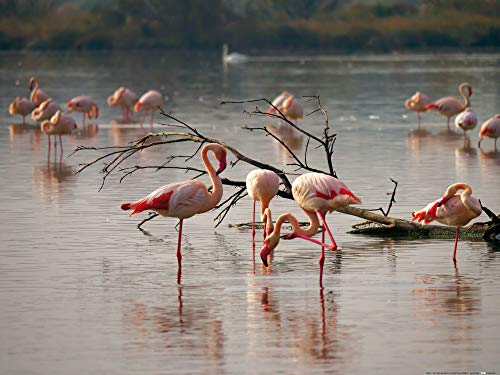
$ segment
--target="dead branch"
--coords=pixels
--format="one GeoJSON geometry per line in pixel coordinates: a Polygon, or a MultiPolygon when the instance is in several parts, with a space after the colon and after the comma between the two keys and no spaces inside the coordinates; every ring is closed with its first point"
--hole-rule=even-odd
{"type": "Polygon", "coordinates": [[[388,206],[387,211],[383,211],[385,210],[381,207],[380,207],[376,209],[366,209],[366,211],[381,211],[383,215],[387,217],[392,207],[393,203],[396,203],[395,197],[398,184],[398,182],[391,178],[390,179],[394,184],[395,185],[393,190],[392,193],[386,193],[387,195],[391,195],[390,201],[388,206]]]}

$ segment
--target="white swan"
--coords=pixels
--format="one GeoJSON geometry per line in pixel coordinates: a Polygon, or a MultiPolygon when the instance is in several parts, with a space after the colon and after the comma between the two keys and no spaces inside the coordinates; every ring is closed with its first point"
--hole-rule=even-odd
{"type": "Polygon", "coordinates": [[[233,53],[228,54],[228,46],[227,44],[223,44],[222,59],[223,63],[226,64],[237,64],[246,62],[249,60],[248,56],[247,56],[243,54],[233,52],[233,53]]]}

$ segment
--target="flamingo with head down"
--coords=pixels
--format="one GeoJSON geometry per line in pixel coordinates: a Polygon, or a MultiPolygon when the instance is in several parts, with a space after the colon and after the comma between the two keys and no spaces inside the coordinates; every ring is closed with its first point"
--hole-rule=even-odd
{"type": "Polygon", "coordinates": [[[496,114],[495,116],[489,119],[482,124],[479,135],[480,138],[478,144],[479,149],[480,145],[484,137],[487,137],[495,139],[495,152],[497,149],[497,143],[496,145],[497,140],[500,136],[500,114],[496,114]]]}
{"type": "Polygon", "coordinates": [[[272,114],[276,112],[276,108],[288,119],[296,124],[299,119],[303,120],[304,117],[303,108],[299,101],[295,97],[294,95],[286,91],[284,91],[272,101],[272,106],[268,109],[267,113],[272,114]]]}
{"type": "Polygon", "coordinates": [[[218,174],[226,168],[226,149],[220,145],[215,143],[211,143],[204,146],[201,151],[201,157],[212,183],[212,189],[210,193],[205,184],[198,180],[190,180],[166,185],[159,188],[140,200],[130,203],[125,203],[121,205],[121,210],[134,210],[129,216],[148,210],[156,211],[159,215],[167,217],[174,217],[179,219],[179,227],[177,251],[178,267],[178,275],[177,282],[180,283],[181,269],[181,241],[183,220],[208,211],[214,208],[220,202],[223,192],[223,188],[221,180],[218,174]],[[209,151],[213,153],[219,164],[217,171],[210,161],[208,155],[209,151]]]}
{"type": "Polygon", "coordinates": [[[108,97],[107,102],[109,106],[120,106],[122,109],[122,120],[125,122],[130,121],[131,117],[131,110],[136,103],[139,99],[137,95],[133,91],[125,87],[121,87],[115,91],[112,96],[108,97]]]}
{"type": "Polygon", "coordinates": [[[458,115],[455,119],[455,126],[458,128],[462,129],[464,133],[464,143],[466,140],[466,131],[471,130],[475,128],[477,124],[477,117],[475,113],[469,108],[466,108],[465,110],[458,115]]]}
{"type": "Polygon", "coordinates": [[[66,102],[66,107],[70,109],[70,111],[74,111],[83,113],[83,126],[85,126],[85,118],[87,117],[90,119],[99,117],[99,109],[95,101],[90,97],[85,95],[81,95],[72,99],[67,103],[66,102]]]}
{"type": "Polygon", "coordinates": [[[9,114],[13,116],[16,115],[21,115],[23,119],[23,126],[25,123],[25,117],[28,115],[35,109],[36,105],[31,101],[23,97],[16,97],[10,105],[9,108],[9,114]]]}
{"type": "Polygon", "coordinates": [[[472,86],[468,83],[463,82],[459,87],[459,91],[462,96],[464,100],[463,104],[458,98],[454,97],[445,97],[438,100],[432,103],[427,104],[425,107],[426,110],[432,109],[437,111],[441,115],[447,118],[447,123],[448,131],[451,131],[450,126],[450,118],[462,112],[467,108],[470,107],[470,97],[472,94],[472,86]]]}
{"type": "Polygon", "coordinates": [[[143,124],[146,116],[146,112],[151,109],[151,125],[153,125],[154,119],[155,111],[159,109],[163,103],[163,97],[161,93],[155,90],[149,90],[141,96],[135,105],[134,110],[135,112],[139,112],[140,110],[144,111],[144,115],[141,120],[141,127],[143,124]]]}
{"type": "Polygon", "coordinates": [[[45,93],[44,91],[39,88],[39,83],[38,79],[34,76],[30,78],[29,84],[29,88],[31,92],[30,97],[30,101],[34,102],[36,106],[38,106],[43,102],[48,99],[48,97],[45,93]]]}
{"type": "Polygon", "coordinates": [[[418,118],[418,128],[420,131],[421,125],[421,113],[427,111],[426,106],[426,105],[430,103],[430,101],[429,97],[422,93],[418,91],[413,95],[413,96],[406,100],[405,104],[406,108],[407,108],[415,112],[417,112],[418,118]]]}
{"type": "Polygon", "coordinates": [[[456,253],[460,227],[465,225],[481,214],[482,210],[479,200],[472,196],[472,190],[470,186],[464,183],[456,183],[448,187],[443,197],[435,201],[430,203],[425,207],[418,211],[412,212],[413,217],[411,221],[421,222],[425,225],[430,223],[435,220],[440,223],[457,227],[452,260],[456,264],[456,253]],[[459,190],[463,190],[462,194],[456,194],[459,190]]]}

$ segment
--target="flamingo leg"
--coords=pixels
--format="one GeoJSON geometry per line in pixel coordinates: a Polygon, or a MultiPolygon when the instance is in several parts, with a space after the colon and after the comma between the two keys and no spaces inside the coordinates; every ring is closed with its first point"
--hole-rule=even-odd
{"type": "Polygon", "coordinates": [[[316,210],[319,215],[323,223],[323,229],[327,229],[326,230],[330,239],[332,243],[331,250],[333,251],[337,249],[337,245],[326,222],[325,218],[325,214],[320,210],[316,210]]]}
{"type": "Polygon", "coordinates": [[[448,117],[447,120],[447,127],[449,132],[451,132],[450,125],[450,117],[448,117]]]}
{"type": "Polygon", "coordinates": [[[140,126],[142,127],[145,120],[146,114],[145,110],[144,113],[144,114],[141,120],[140,126]]]}
{"type": "Polygon", "coordinates": [[[22,116],[23,120],[22,126],[23,125],[24,127],[25,123],[25,116],[22,116]]]}
{"type": "Polygon", "coordinates": [[[50,162],[50,158],[51,146],[51,142],[50,135],[48,135],[48,162],[50,162]]]}
{"type": "Polygon", "coordinates": [[[179,219],[179,224],[178,241],[177,254],[178,266],[177,283],[180,284],[181,278],[181,263],[182,259],[181,248],[181,241],[182,231],[183,219],[179,219]]]}
{"type": "Polygon", "coordinates": [[[252,224],[252,243],[254,243],[255,239],[255,232],[256,234],[255,227],[255,219],[256,205],[256,201],[253,202],[253,207],[252,224]]]}
{"type": "Polygon", "coordinates": [[[151,114],[150,124],[153,125],[154,121],[154,119],[155,111],[153,110],[152,109],[151,114]]]}
{"type": "Polygon", "coordinates": [[[495,144],[494,142],[495,149],[495,153],[497,150],[497,139],[499,138],[495,138],[495,144]]]}
{"type": "Polygon", "coordinates": [[[421,128],[421,113],[419,112],[417,112],[418,118],[418,130],[422,129],[421,128]]]}
{"type": "Polygon", "coordinates": [[[85,127],[85,121],[86,115],[87,114],[83,113],[83,117],[82,122],[83,125],[81,126],[85,127]]]}
{"type": "Polygon", "coordinates": [[[61,135],[59,135],[59,139],[61,154],[61,158],[63,153],[63,148],[61,135]]]}
{"type": "Polygon", "coordinates": [[[323,270],[325,258],[325,253],[324,248],[322,245],[321,251],[321,255],[319,261],[319,265],[320,269],[319,270],[319,285],[321,289],[323,289],[323,285],[322,281],[323,277],[323,270]]]}
{"type": "Polygon", "coordinates": [[[322,248],[327,247],[331,249],[331,250],[335,250],[336,246],[328,245],[315,239],[301,234],[295,233],[293,233],[293,238],[300,238],[316,244],[322,246],[322,248]]]}
{"type": "Polygon", "coordinates": [[[459,237],[460,227],[457,227],[456,232],[456,236],[454,246],[453,258],[452,259],[455,264],[456,264],[456,254],[458,241],[459,237]]]}

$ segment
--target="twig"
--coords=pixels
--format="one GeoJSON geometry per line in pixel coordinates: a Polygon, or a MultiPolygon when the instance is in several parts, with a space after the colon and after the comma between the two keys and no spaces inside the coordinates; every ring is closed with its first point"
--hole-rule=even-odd
{"type": "Polygon", "coordinates": [[[395,180],[391,178],[389,178],[394,184],[394,188],[392,192],[393,193],[386,193],[387,195],[391,195],[390,201],[388,206],[387,211],[384,211],[382,207],[380,207],[376,209],[364,209],[367,211],[381,211],[384,216],[386,217],[388,216],[394,202],[395,204],[396,202],[395,197],[398,184],[399,183],[395,180]]]}
{"type": "Polygon", "coordinates": [[[143,224],[159,216],[159,214],[154,212],[149,212],[149,217],[143,220],[139,223],[137,224],[137,228],[139,229],[143,229],[141,228],[143,224]]]}

